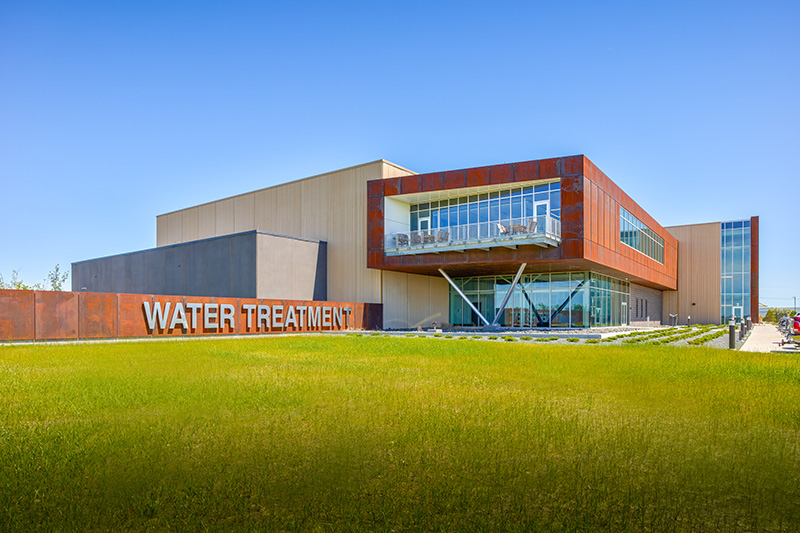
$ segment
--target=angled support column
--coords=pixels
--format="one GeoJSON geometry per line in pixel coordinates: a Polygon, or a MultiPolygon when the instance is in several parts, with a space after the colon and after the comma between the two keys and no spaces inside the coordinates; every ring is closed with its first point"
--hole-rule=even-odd
{"type": "Polygon", "coordinates": [[[507,303],[523,272],[527,265],[527,263],[522,263],[518,271],[501,304],[500,305],[497,313],[493,320],[492,325],[496,326],[498,322],[500,317],[504,311],[507,303]]]}
{"type": "Polygon", "coordinates": [[[454,289],[471,308],[480,318],[484,322],[487,327],[491,325],[487,319],[480,312],[475,306],[452,280],[442,269],[438,269],[438,270],[454,289]]]}

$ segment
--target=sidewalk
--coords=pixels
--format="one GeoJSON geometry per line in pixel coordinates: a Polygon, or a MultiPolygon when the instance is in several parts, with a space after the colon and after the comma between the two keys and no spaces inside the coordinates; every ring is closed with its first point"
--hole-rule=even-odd
{"type": "Polygon", "coordinates": [[[800,350],[792,345],[788,344],[782,347],[780,344],[783,338],[776,326],[769,324],[755,324],[751,333],[748,339],[740,349],[741,351],[760,352],[775,352],[796,353],[800,354],[800,350]]]}

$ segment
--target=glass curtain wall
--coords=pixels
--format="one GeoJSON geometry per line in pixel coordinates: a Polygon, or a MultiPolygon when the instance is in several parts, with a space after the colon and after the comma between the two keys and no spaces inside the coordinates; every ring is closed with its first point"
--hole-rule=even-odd
{"type": "MultiPolygon", "coordinates": [[[[500,325],[508,327],[567,327],[576,328],[628,324],[629,283],[618,279],[589,272],[523,274],[498,321],[500,325]]],[[[489,321],[493,320],[513,281],[513,276],[486,276],[488,277],[458,278],[453,280],[467,297],[489,321]]],[[[480,319],[451,286],[450,291],[450,323],[454,326],[482,326],[480,319]]]]}
{"type": "Polygon", "coordinates": [[[560,220],[560,181],[547,184],[514,188],[411,205],[410,210],[410,231],[442,229],[454,226],[492,222],[549,215],[560,220]]]}
{"type": "Polygon", "coordinates": [[[733,318],[740,319],[750,316],[751,312],[750,305],[751,239],[750,220],[741,221],[725,222],[721,223],[721,322],[726,323],[733,318]]]}

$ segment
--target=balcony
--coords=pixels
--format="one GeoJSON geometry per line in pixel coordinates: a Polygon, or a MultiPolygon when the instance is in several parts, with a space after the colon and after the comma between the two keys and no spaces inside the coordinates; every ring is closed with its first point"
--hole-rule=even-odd
{"type": "Polygon", "coordinates": [[[470,249],[489,249],[495,247],[504,247],[515,248],[519,245],[536,245],[544,247],[557,246],[561,243],[561,220],[550,216],[510,219],[501,221],[476,223],[429,230],[409,231],[386,234],[385,251],[386,256],[408,255],[427,253],[439,253],[449,251],[462,251],[470,249]]]}

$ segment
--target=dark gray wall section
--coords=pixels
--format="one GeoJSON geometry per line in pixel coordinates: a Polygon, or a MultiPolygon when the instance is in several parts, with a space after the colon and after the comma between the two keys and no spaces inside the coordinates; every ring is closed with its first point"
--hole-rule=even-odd
{"type": "Polygon", "coordinates": [[[317,257],[316,272],[314,288],[314,294],[313,299],[317,301],[323,301],[327,300],[327,242],[319,242],[319,251],[317,257]]]}
{"type": "Polygon", "coordinates": [[[72,263],[72,291],[78,291],[224,297],[306,299],[325,300],[327,296],[326,243],[253,231],[243,233],[196,241],[114,256],[72,263]],[[258,294],[258,285],[284,288],[274,294],[258,294]],[[259,262],[271,264],[269,269],[259,268],[259,262]],[[298,271],[304,271],[306,275],[298,276],[298,271]]]}

